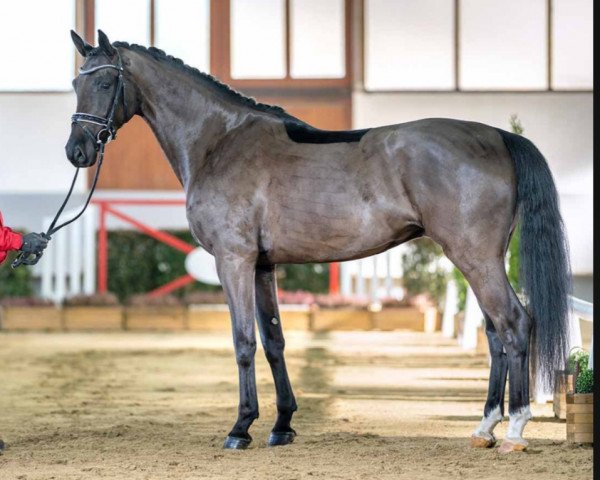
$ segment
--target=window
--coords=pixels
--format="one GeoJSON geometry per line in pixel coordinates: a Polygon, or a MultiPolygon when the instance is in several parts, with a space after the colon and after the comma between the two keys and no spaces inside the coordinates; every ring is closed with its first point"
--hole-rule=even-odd
{"type": "Polygon", "coordinates": [[[71,81],[74,75],[74,50],[69,31],[75,28],[75,2],[71,0],[55,0],[51,2],[43,0],[31,0],[27,2],[9,1],[3,2],[0,18],[0,56],[3,65],[0,77],[0,90],[9,91],[71,91],[71,81]],[[31,37],[34,34],[38,42],[17,40],[22,37],[31,37]]]}
{"type": "Polygon", "coordinates": [[[365,5],[365,85],[368,90],[391,90],[395,89],[410,90],[420,89],[424,90],[455,89],[454,56],[454,0],[446,0],[368,0],[365,5]]]}
{"type": "Polygon", "coordinates": [[[591,90],[593,86],[593,0],[445,0],[364,0],[364,84],[367,91],[455,90],[462,91],[500,91],[591,90]]]}
{"type": "Polygon", "coordinates": [[[286,23],[285,0],[231,0],[231,78],[246,79],[254,79],[267,78],[280,79],[286,77],[286,23]]]}
{"type": "Polygon", "coordinates": [[[122,41],[144,45],[148,45],[150,41],[150,0],[95,0],[95,28],[104,31],[111,42],[122,41]]]}
{"type": "Polygon", "coordinates": [[[593,0],[553,0],[552,32],[552,88],[557,89],[593,89],[593,0]]]}
{"type": "Polygon", "coordinates": [[[1,54],[5,63],[12,66],[10,74],[0,76],[0,91],[70,91],[76,67],[82,60],[76,53],[68,32],[73,28],[90,43],[97,44],[96,29],[102,29],[112,42],[119,41],[157,47],[202,71],[210,72],[236,88],[244,89],[263,88],[350,88],[350,54],[348,50],[351,36],[350,8],[351,0],[54,0],[30,0],[26,2],[4,2],[0,23],[1,54]],[[22,33],[23,24],[34,32],[39,44],[23,42],[18,49],[9,48],[22,33]],[[40,43],[45,46],[45,54],[40,56],[40,43]]]}
{"type": "Polygon", "coordinates": [[[169,54],[182,59],[187,64],[195,67],[204,72],[210,72],[210,0],[155,0],[155,16],[154,20],[155,28],[154,45],[169,54]]]}
{"type": "Polygon", "coordinates": [[[547,55],[547,0],[529,0],[525,2],[521,0],[460,0],[460,35],[459,39],[460,51],[460,88],[466,90],[513,90],[544,89],[548,88],[547,55]]]}
{"type": "Polygon", "coordinates": [[[290,66],[290,74],[292,78],[342,78],[346,75],[345,64],[345,15],[344,0],[290,0],[290,47],[291,51],[290,66]]]}
{"type": "Polygon", "coordinates": [[[277,88],[281,86],[328,87],[349,85],[347,43],[349,37],[348,6],[351,0],[230,0],[213,4],[217,18],[222,18],[222,28],[229,29],[230,39],[213,37],[212,42],[221,43],[224,59],[217,59],[223,69],[216,72],[217,76],[239,88],[256,87],[277,88]]]}

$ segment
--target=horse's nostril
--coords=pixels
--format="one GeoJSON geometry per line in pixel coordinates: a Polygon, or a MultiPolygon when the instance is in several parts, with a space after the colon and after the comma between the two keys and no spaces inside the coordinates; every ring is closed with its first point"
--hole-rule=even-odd
{"type": "Polygon", "coordinates": [[[85,162],[85,155],[80,147],[76,147],[74,153],[74,159],[77,163],[82,164],[85,162]]]}

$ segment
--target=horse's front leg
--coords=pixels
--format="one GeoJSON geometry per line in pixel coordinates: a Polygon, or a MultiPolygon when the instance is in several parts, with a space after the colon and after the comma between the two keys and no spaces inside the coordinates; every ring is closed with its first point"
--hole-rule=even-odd
{"type": "Polygon", "coordinates": [[[252,439],[248,432],[249,428],[254,420],[259,417],[259,410],[257,397],[254,360],[256,348],[254,317],[255,308],[254,293],[255,269],[255,257],[248,255],[244,256],[229,253],[217,257],[217,265],[219,276],[227,298],[232,320],[232,328],[236,358],[239,374],[239,405],[237,421],[225,441],[224,448],[231,449],[246,449],[250,444],[252,439]]]}
{"type": "Polygon", "coordinates": [[[276,392],[277,420],[268,440],[268,446],[286,445],[294,441],[296,433],[290,426],[293,413],[298,409],[287,372],[284,356],[284,348],[285,344],[277,301],[275,271],[273,266],[256,267],[256,297],[257,319],[263,347],[273,375],[276,392]]]}

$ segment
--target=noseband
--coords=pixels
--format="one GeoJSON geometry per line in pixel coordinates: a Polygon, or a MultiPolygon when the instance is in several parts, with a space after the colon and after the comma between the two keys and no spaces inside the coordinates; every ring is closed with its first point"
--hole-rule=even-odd
{"type": "Polygon", "coordinates": [[[104,69],[114,69],[118,71],[118,79],[111,106],[105,118],[88,113],[78,112],[72,115],[71,119],[73,124],[81,128],[84,132],[92,141],[97,153],[101,148],[101,146],[107,144],[116,137],[116,130],[114,126],[114,117],[119,100],[122,96],[125,118],[127,109],[124,88],[123,69],[121,57],[117,50],[118,61],[116,65],[112,64],[107,64],[101,65],[85,70],[79,68],[79,75],[88,75],[104,69]],[[94,124],[103,127],[94,135],[91,131],[84,123],[94,124]]]}

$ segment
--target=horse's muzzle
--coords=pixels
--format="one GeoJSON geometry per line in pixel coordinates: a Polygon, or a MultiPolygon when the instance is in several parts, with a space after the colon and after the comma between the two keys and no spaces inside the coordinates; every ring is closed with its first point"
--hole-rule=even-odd
{"type": "Polygon", "coordinates": [[[78,168],[87,168],[92,166],[96,161],[96,150],[89,140],[85,138],[81,139],[78,139],[76,134],[72,134],[72,135],[65,147],[66,156],[73,165],[78,168]]]}

